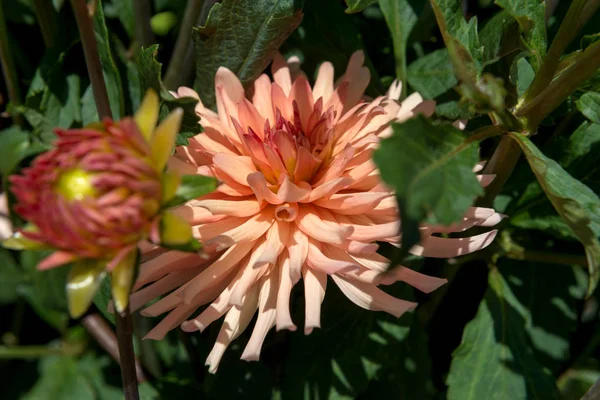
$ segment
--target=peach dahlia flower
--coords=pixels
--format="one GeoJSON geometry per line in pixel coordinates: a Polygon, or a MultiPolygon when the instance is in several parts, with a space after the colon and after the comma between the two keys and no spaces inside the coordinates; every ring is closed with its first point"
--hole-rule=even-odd
{"type": "MultiPolygon", "coordinates": [[[[225,316],[217,341],[205,362],[214,373],[226,348],[246,328],[257,311],[258,315],[251,337],[242,355],[244,360],[257,360],[265,337],[271,328],[296,330],[289,308],[290,290],[302,278],[304,282],[305,311],[304,332],[308,334],[321,324],[320,311],[328,282],[333,281],[352,302],[366,309],[387,312],[397,317],[415,308],[415,303],[392,297],[377,286],[403,281],[428,294],[447,280],[424,275],[403,266],[386,275],[388,260],[377,253],[378,241],[399,245],[399,219],[394,194],[381,180],[371,155],[381,139],[391,133],[390,122],[407,120],[417,113],[432,115],[434,104],[415,93],[399,103],[400,84],[394,84],[388,95],[366,100],[363,94],[371,78],[361,51],[352,56],[345,74],[335,82],[333,65],[327,62],[321,65],[313,88],[293,58],[288,63],[279,54],[271,65],[274,82],[265,74],[258,78],[248,99],[238,78],[226,68],[219,68],[215,78],[217,114],[198,103],[197,110],[205,131],[191,140],[189,147],[179,147],[169,166],[183,173],[213,176],[221,182],[215,192],[190,202],[178,210],[193,226],[194,235],[205,243],[205,258],[173,251],[160,254],[147,254],[132,299],[133,307],[139,307],[155,297],[172,292],[141,312],[149,317],[169,313],[146,337],[158,340],[179,324],[185,332],[202,331],[215,320],[225,316]],[[207,308],[188,320],[199,308],[207,304],[207,308]]],[[[494,239],[495,231],[460,239],[436,237],[434,233],[460,231],[476,225],[492,226],[501,218],[492,209],[470,208],[461,224],[450,227],[423,226],[423,242],[411,250],[413,254],[431,257],[454,257],[482,249],[494,239]]],[[[177,95],[199,97],[189,88],[180,88],[177,95]]]]}

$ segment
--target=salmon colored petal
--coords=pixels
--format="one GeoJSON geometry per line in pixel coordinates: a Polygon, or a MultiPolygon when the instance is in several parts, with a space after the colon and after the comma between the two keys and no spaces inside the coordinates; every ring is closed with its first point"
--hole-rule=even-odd
{"type": "Polygon", "coordinates": [[[303,268],[303,276],[305,296],[305,324],[304,331],[305,335],[310,334],[314,328],[321,328],[321,307],[325,294],[327,283],[327,275],[324,273],[319,271],[315,271],[309,268],[303,268]]]}
{"type": "Polygon", "coordinates": [[[193,206],[203,208],[215,215],[224,215],[238,217],[248,217],[258,213],[265,207],[264,203],[261,203],[254,198],[250,198],[239,198],[234,200],[212,199],[200,200],[193,202],[193,206]]]}
{"type": "Polygon", "coordinates": [[[255,80],[254,85],[254,92],[252,100],[253,104],[261,115],[268,120],[270,125],[273,125],[275,121],[272,104],[271,91],[271,83],[269,78],[265,73],[260,76],[255,80]]]}
{"type": "Polygon", "coordinates": [[[276,317],[276,312],[277,294],[279,282],[278,275],[272,273],[268,278],[264,279],[260,288],[258,300],[258,316],[250,338],[241,356],[241,360],[252,361],[258,361],[263,343],[269,330],[275,325],[276,317]]]}
{"type": "Polygon", "coordinates": [[[342,244],[347,237],[352,233],[352,228],[329,222],[323,221],[312,206],[307,204],[300,207],[298,216],[294,222],[295,222],[299,229],[303,231],[308,236],[325,243],[342,244]]]}
{"type": "Polygon", "coordinates": [[[216,372],[221,359],[225,351],[231,342],[241,334],[247,327],[256,311],[258,299],[258,289],[251,290],[244,300],[243,306],[239,308],[233,306],[227,314],[217,338],[216,343],[206,359],[205,365],[209,366],[209,372],[214,373],[216,372]]]}
{"type": "Polygon", "coordinates": [[[329,62],[323,62],[320,66],[318,70],[317,77],[313,90],[313,95],[315,99],[322,98],[325,104],[329,99],[334,90],[334,69],[333,65],[329,62]]]}
{"type": "Polygon", "coordinates": [[[465,238],[444,238],[431,236],[422,241],[420,245],[415,246],[410,250],[411,254],[427,257],[440,258],[451,258],[472,253],[488,246],[494,239],[497,233],[497,229],[474,236],[465,238]]]}
{"type": "Polygon", "coordinates": [[[368,310],[388,312],[398,318],[407,311],[411,311],[416,308],[417,303],[406,301],[393,297],[374,286],[362,282],[352,281],[337,275],[332,275],[333,279],[343,293],[354,303],[360,307],[368,310]]]}
{"type": "Polygon", "coordinates": [[[272,75],[274,80],[279,86],[283,91],[283,93],[287,96],[289,95],[292,88],[292,82],[290,72],[287,61],[284,58],[278,51],[274,56],[271,68],[272,75]]]}
{"type": "Polygon", "coordinates": [[[293,322],[290,313],[290,296],[294,283],[291,278],[290,267],[290,260],[288,256],[284,256],[280,263],[281,267],[279,269],[279,286],[277,294],[276,307],[276,331],[287,329],[294,332],[297,328],[293,322]]]}
{"type": "Polygon", "coordinates": [[[224,153],[220,153],[213,156],[213,161],[216,166],[230,177],[236,182],[242,185],[247,185],[247,176],[257,171],[250,157],[232,155],[224,153]]]}

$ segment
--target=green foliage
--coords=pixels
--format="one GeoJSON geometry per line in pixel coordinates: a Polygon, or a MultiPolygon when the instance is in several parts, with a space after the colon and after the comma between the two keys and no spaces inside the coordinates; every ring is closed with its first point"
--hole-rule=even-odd
{"type": "Polygon", "coordinates": [[[579,111],[588,119],[596,124],[600,124],[600,93],[596,92],[588,92],[583,94],[576,104],[579,111]]]}
{"type": "Polygon", "coordinates": [[[531,317],[530,312],[518,301],[501,270],[491,269],[489,277],[489,286],[475,318],[466,325],[461,345],[455,350],[447,381],[449,387],[448,398],[465,400],[486,398],[543,399],[561,399],[551,376],[534,357],[525,329],[531,317]]]}
{"type": "Polygon", "coordinates": [[[360,12],[366,8],[370,5],[376,2],[378,0],[346,0],[346,3],[348,7],[345,11],[348,14],[360,12]]]}
{"type": "Polygon", "coordinates": [[[472,170],[477,162],[477,142],[465,143],[465,135],[459,130],[449,125],[434,125],[421,115],[400,124],[392,124],[394,135],[382,141],[381,147],[374,153],[374,159],[380,169],[383,180],[395,190],[398,201],[403,229],[403,247],[409,248],[420,240],[418,225],[425,220],[437,224],[449,225],[461,219],[475,196],[481,195],[483,191],[472,170]]]}
{"type": "MultiPolygon", "coordinates": [[[[177,145],[188,145],[187,139],[202,131],[202,127],[199,123],[199,117],[194,110],[198,100],[191,97],[183,97],[177,98],[170,93],[163,85],[161,79],[161,72],[162,66],[156,59],[158,51],[158,45],[153,45],[146,49],[141,48],[138,58],[138,62],[140,86],[140,94],[143,96],[148,89],[152,89],[159,94],[163,106],[163,111],[169,111],[179,107],[183,109],[184,113],[181,126],[180,131],[177,137],[177,145]]],[[[161,117],[166,116],[167,112],[161,112],[161,117]]]]}
{"type": "Polygon", "coordinates": [[[408,68],[408,83],[426,99],[433,99],[453,88],[457,83],[450,61],[447,49],[441,49],[430,53],[414,61],[408,68]]]}
{"type": "MultiPolygon", "coordinates": [[[[321,328],[306,336],[301,328],[305,312],[302,280],[293,288],[289,306],[298,331],[268,332],[258,363],[239,360],[254,323],[229,346],[216,375],[206,373],[203,363],[218,336],[222,320],[217,320],[201,333],[187,334],[175,329],[162,341],[139,341],[160,319],[134,315],[135,348],[149,380],[140,386],[141,399],[205,398],[212,399],[351,399],[355,398],[450,399],[580,399],[600,375],[598,291],[593,289],[599,277],[600,194],[600,75],[593,59],[584,66],[597,70],[576,87],[552,87],[565,92],[559,105],[539,124],[528,126],[532,115],[516,113],[529,105],[524,96],[541,67],[550,40],[561,40],[559,26],[572,2],[560,2],[545,22],[545,2],[538,0],[430,0],[345,0],[227,0],[204,2],[180,75],[183,85],[196,88],[205,106],[214,108],[214,75],[221,65],[236,73],[251,96],[253,79],[265,71],[276,51],[298,58],[312,85],[320,62],[331,61],[339,78],[353,52],[361,49],[371,76],[367,96],[380,97],[395,78],[403,81],[403,99],[414,91],[436,103],[434,116],[413,118],[391,127],[392,135],[381,143],[374,156],[386,184],[396,190],[402,223],[402,251],[419,242],[420,223],[446,225],[459,220],[471,205],[490,207],[493,192],[495,210],[506,214],[497,239],[483,251],[450,260],[421,259],[423,273],[448,279],[448,284],[429,294],[415,293],[406,283],[378,287],[394,296],[421,303],[415,312],[396,317],[355,307],[330,281],[322,307],[321,328]],[[510,160],[492,158],[499,141],[487,137],[508,132],[525,154],[512,172],[510,160]],[[484,190],[471,170],[479,160],[489,160],[483,174],[495,175],[495,181],[484,190]],[[459,119],[469,120],[463,132],[445,123],[459,119]]],[[[9,399],[83,399],[115,400],[122,398],[119,368],[89,334],[74,340],[73,331],[83,331],[83,321],[68,319],[65,294],[66,267],[40,272],[35,266],[47,253],[0,251],[0,372],[4,378],[1,397],[9,399]]],[[[0,85],[0,171],[14,219],[7,176],[27,166],[33,156],[50,148],[55,128],[77,128],[97,121],[98,115],[78,32],[69,1],[53,0],[55,43],[46,50],[38,28],[46,20],[35,10],[36,0],[2,1],[10,51],[16,65],[22,102],[9,98],[4,80],[0,85]]],[[[188,145],[188,139],[202,131],[194,98],[175,98],[162,81],[162,65],[171,67],[177,35],[188,4],[187,0],[158,0],[136,3],[147,6],[151,20],[140,20],[132,1],[88,2],[94,11],[92,22],[113,115],[117,119],[133,114],[149,87],[161,95],[160,120],[176,107],[184,108],[184,120],[176,145],[188,145]],[[157,33],[152,44],[142,49],[136,38],[136,27],[145,24],[157,33]]],[[[561,57],[550,86],[581,67],[582,55],[596,52],[600,14],[597,10],[561,57]]],[[[215,190],[216,180],[199,176],[183,176],[183,183],[168,206],[176,206],[215,190]]],[[[89,312],[113,322],[107,307],[111,297],[109,280],[104,281],[89,312]]],[[[483,232],[474,227],[471,231],[435,235],[456,239],[483,232]]],[[[399,257],[396,248],[380,242],[379,254],[399,257]]],[[[195,240],[175,250],[200,251],[202,244],[195,240]]]]}
{"type": "Polygon", "coordinates": [[[212,107],[215,103],[214,86],[214,77],[219,67],[227,67],[238,76],[243,85],[249,84],[264,70],[279,47],[298,25],[302,18],[302,12],[297,7],[295,0],[279,0],[275,2],[266,0],[225,0],[212,7],[205,25],[194,29],[194,40],[196,49],[196,78],[194,86],[206,106],[212,107]]]}
{"type": "Polygon", "coordinates": [[[546,157],[530,140],[520,134],[510,133],[511,137],[516,140],[523,151],[529,163],[541,186],[556,210],[584,246],[587,257],[590,279],[588,294],[592,293],[600,278],[600,244],[596,233],[600,227],[600,198],[588,187],[572,177],[555,161],[546,157]]]}
{"type": "Polygon", "coordinates": [[[198,175],[185,175],[181,177],[181,182],[177,189],[174,198],[169,201],[164,207],[174,207],[194,199],[211,192],[216,188],[216,181],[215,179],[198,175]]]}
{"type": "Polygon", "coordinates": [[[394,50],[396,69],[396,78],[402,82],[406,82],[406,49],[409,35],[417,21],[417,15],[407,0],[380,0],[379,4],[392,36],[394,46],[394,50]]]}

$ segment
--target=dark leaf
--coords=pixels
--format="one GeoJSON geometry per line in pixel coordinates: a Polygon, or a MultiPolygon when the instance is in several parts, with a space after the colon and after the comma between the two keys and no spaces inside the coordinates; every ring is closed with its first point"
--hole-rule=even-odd
{"type": "Polygon", "coordinates": [[[525,136],[511,132],[510,136],[519,144],[540,184],[556,210],[584,246],[587,255],[590,278],[588,294],[592,293],[600,277],[600,243],[595,233],[600,229],[600,198],[588,187],[568,174],[557,162],[547,157],[525,136]]]}
{"type": "Polygon", "coordinates": [[[172,199],[163,207],[168,208],[173,207],[194,199],[211,192],[216,189],[216,180],[212,178],[198,175],[184,175],[173,199],[172,199]]]}
{"type": "Polygon", "coordinates": [[[503,398],[548,400],[546,399],[561,399],[553,378],[535,358],[525,330],[526,324],[530,317],[530,313],[518,300],[501,272],[495,268],[490,271],[488,288],[476,316],[465,328],[461,344],[454,352],[449,374],[447,379],[449,400],[463,400],[490,399],[499,396],[503,398]]]}
{"type": "Polygon", "coordinates": [[[360,12],[366,8],[371,4],[375,3],[378,0],[345,0],[347,5],[347,8],[345,12],[349,14],[354,13],[360,12]]]}
{"type": "MultiPolygon", "coordinates": [[[[158,45],[153,45],[146,49],[141,49],[138,58],[138,62],[140,86],[139,90],[142,97],[148,89],[152,89],[160,96],[161,102],[168,112],[169,111],[179,107],[183,109],[184,113],[180,130],[177,139],[177,145],[188,145],[187,138],[203,131],[199,121],[199,117],[195,111],[195,106],[199,101],[191,97],[183,97],[177,98],[170,93],[164,86],[161,79],[161,73],[162,65],[155,59],[158,52],[158,45]]],[[[160,113],[162,115],[167,113],[160,113]]]]}
{"type": "MultiPolygon", "coordinates": [[[[406,49],[409,36],[418,19],[417,15],[407,0],[380,0],[379,4],[392,36],[394,50],[396,69],[396,78],[402,82],[406,82],[407,67],[406,54],[406,49]]],[[[403,94],[407,90],[403,88],[403,94]]]]}
{"type": "Polygon", "coordinates": [[[545,2],[537,0],[496,0],[495,3],[506,10],[518,23],[523,36],[523,41],[531,54],[531,63],[535,70],[537,71],[546,52],[545,6],[545,2]]]}
{"type": "Polygon", "coordinates": [[[454,87],[457,83],[447,49],[440,49],[426,55],[413,62],[408,68],[408,83],[426,99],[433,99],[454,87]]]}
{"type": "Polygon", "coordinates": [[[576,103],[578,110],[587,118],[596,124],[600,124],[600,93],[596,92],[588,92],[583,94],[576,103]]]}
{"type": "Polygon", "coordinates": [[[124,116],[124,98],[122,90],[122,83],[120,75],[112,54],[108,30],[105,19],[101,0],[96,3],[96,10],[93,17],[94,30],[96,35],[96,39],[105,82],[108,94],[113,119],[118,120],[124,116]]]}
{"type": "Polygon", "coordinates": [[[381,146],[374,154],[374,159],[380,169],[382,178],[397,194],[400,210],[403,248],[407,249],[418,242],[420,238],[418,224],[426,219],[430,222],[437,224],[448,225],[461,219],[475,197],[484,193],[472,170],[478,160],[477,143],[466,143],[464,134],[459,130],[449,125],[433,125],[426,117],[418,116],[403,123],[392,125],[393,135],[381,142],[381,146]],[[407,226],[411,226],[415,229],[407,232],[407,226]]]}
{"type": "Polygon", "coordinates": [[[219,67],[227,67],[237,76],[244,85],[249,84],[265,69],[279,47],[298,25],[302,18],[302,13],[296,5],[294,0],[223,0],[212,7],[205,25],[194,29],[194,38],[196,53],[196,78],[194,86],[206,107],[215,105],[214,78],[219,67]]]}

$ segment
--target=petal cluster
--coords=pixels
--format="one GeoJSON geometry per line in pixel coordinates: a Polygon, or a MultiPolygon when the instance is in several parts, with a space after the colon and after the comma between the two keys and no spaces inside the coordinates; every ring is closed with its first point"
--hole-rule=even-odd
{"type": "MultiPolygon", "coordinates": [[[[296,330],[289,308],[290,293],[294,285],[303,280],[305,304],[304,332],[308,334],[321,324],[320,312],[327,285],[333,283],[354,303],[366,309],[387,312],[397,317],[415,308],[415,303],[392,297],[377,286],[403,281],[427,293],[446,283],[444,279],[426,276],[408,268],[398,267],[393,274],[386,273],[389,261],[377,252],[379,242],[400,243],[398,210],[394,194],[381,180],[371,156],[381,138],[391,134],[391,122],[406,120],[418,113],[432,115],[435,104],[415,93],[399,103],[400,85],[395,83],[385,96],[369,100],[363,95],[370,78],[361,51],[352,56],[345,73],[335,81],[333,66],[327,61],[320,66],[316,81],[312,87],[295,59],[285,60],[278,54],[272,65],[273,81],[266,75],[259,76],[247,96],[238,78],[226,68],[219,68],[215,78],[217,113],[198,103],[197,110],[205,131],[191,140],[189,146],[179,148],[168,164],[183,173],[211,176],[221,181],[216,191],[180,207],[177,212],[192,224],[194,235],[205,243],[206,257],[173,252],[147,254],[132,299],[135,308],[158,296],[168,294],[144,310],[143,315],[169,314],[146,336],[157,340],[179,325],[186,331],[201,331],[218,319],[224,319],[217,341],[206,362],[211,372],[215,372],[226,347],[246,328],[258,310],[258,316],[242,359],[258,360],[263,341],[271,328],[296,330]],[[199,308],[206,305],[202,312],[190,319],[199,308]]],[[[495,231],[460,239],[444,238],[435,234],[462,231],[474,226],[493,226],[501,217],[491,209],[471,208],[461,223],[451,227],[422,226],[422,243],[411,250],[415,254],[433,257],[454,257],[482,249],[494,239],[495,231]]],[[[198,97],[191,89],[181,88],[176,95],[198,97]]]]}
{"type": "MultiPolygon", "coordinates": [[[[78,316],[85,312],[106,270],[112,273],[113,292],[119,312],[126,306],[132,281],[138,241],[149,238],[160,243],[160,229],[170,217],[161,211],[163,204],[172,196],[179,176],[163,173],[180,125],[182,111],[177,109],[157,127],[159,100],[155,93],[149,92],[135,118],[125,118],[117,122],[107,119],[80,129],[56,129],[57,137],[53,149],[40,155],[18,175],[10,176],[11,190],[16,199],[14,211],[27,221],[27,225],[4,243],[9,246],[25,248],[46,248],[57,250],[39,263],[38,268],[42,270],[74,262],[67,287],[72,315],[78,316]]],[[[182,241],[191,240],[191,232],[188,224],[188,234],[182,241]]]]}

